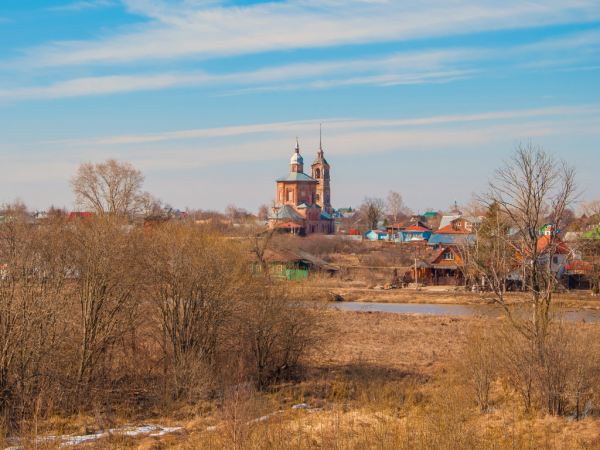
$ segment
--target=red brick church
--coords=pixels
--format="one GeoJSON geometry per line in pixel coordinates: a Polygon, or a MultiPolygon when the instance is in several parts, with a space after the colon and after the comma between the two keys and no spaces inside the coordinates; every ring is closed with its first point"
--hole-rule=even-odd
{"type": "Polygon", "coordinates": [[[303,159],[299,152],[299,145],[297,140],[294,154],[291,159],[290,166],[290,173],[277,180],[277,191],[276,204],[269,219],[269,227],[289,231],[294,234],[303,235],[315,233],[332,234],[334,230],[334,220],[331,214],[332,210],[330,200],[330,167],[324,157],[324,153],[321,144],[317,156],[311,167],[312,177],[305,174],[303,159]]]}

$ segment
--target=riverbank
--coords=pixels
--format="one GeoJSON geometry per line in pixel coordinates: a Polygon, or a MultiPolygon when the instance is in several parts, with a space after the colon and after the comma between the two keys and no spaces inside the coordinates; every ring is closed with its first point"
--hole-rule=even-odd
{"type": "MultiPolygon", "coordinates": [[[[322,287],[332,293],[338,301],[353,302],[397,303],[472,305],[490,305],[495,304],[493,293],[474,293],[465,291],[461,288],[447,287],[424,287],[417,291],[413,288],[395,289],[373,289],[350,287],[322,287]]],[[[566,308],[596,309],[600,311],[600,296],[593,296],[587,291],[570,291],[572,292],[558,293],[554,294],[553,299],[555,306],[566,308]]],[[[510,292],[504,295],[508,304],[515,304],[522,303],[523,294],[510,292]]]]}

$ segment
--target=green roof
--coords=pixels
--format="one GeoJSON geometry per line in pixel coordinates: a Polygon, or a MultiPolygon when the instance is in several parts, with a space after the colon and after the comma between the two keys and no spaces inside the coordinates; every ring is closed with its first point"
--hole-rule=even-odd
{"type": "Polygon", "coordinates": [[[287,174],[287,175],[276,180],[277,182],[288,181],[312,181],[316,182],[318,181],[301,172],[291,172],[287,174]]]}
{"type": "Polygon", "coordinates": [[[600,239],[600,227],[597,228],[586,233],[581,237],[584,239],[600,239]]]}

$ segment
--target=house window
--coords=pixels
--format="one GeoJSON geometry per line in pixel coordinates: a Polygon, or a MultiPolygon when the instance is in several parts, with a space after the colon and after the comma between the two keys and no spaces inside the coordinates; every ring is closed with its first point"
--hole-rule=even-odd
{"type": "Polygon", "coordinates": [[[447,252],[443,254],[443,259],[446,260],[454,260],[454,254],[450,252],[447,252]]]}
{"type": "Polygon", "coordinates": [[[283,266],[281,265],[277,265],[276,268],[276,273],[278,274],[282,274],[283,272],[283,266]]]}
{"type": "Polygon", "coordinates": [[[553,264],[559,264],[559,260],[558,256],[553,256],[553,264]]]}

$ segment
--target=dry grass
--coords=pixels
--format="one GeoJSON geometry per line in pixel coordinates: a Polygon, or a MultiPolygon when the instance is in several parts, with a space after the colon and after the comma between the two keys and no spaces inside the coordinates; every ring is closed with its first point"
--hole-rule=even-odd
{"type": "MultiPolygon", "coordinates": [[[[151,423],[166,426],[183,426],[183,431],[159,437],[144,436],[126,437],[117,435],[80,446],[80,448],[167,449],[402,449],[414,448],[429,449],[554,449],[599,448],[600,421],[594,417],[575,422],[566,418],[545,416],[537,413],[525,414],[511,389],[499,382],[494,383],[492,410],[481,414],[454,366],[465,345],[469,331],[478,326],[493,326],[497,319],[482,319],[367,312],[331,311],[327,315],[328,339],[312,356],[301,381],[280,384],[267,391],[257,392],[249,388],[235,389],[195,405],[181,403],[165,408],[148,409],[145,418],[143,412],[133,415],[125,411],[115,413],[111,426],[128,423],[151,423]],[[308,409],[291,407],[305,403],[308,409]]],[[[56,419],[54,431],[81,433],[99,430],[100,419],[90,416],[78,416],[70,419],[56,419]]],[[[36,448],[57,448],[56,443],[47,443],[36,448]]]]}

